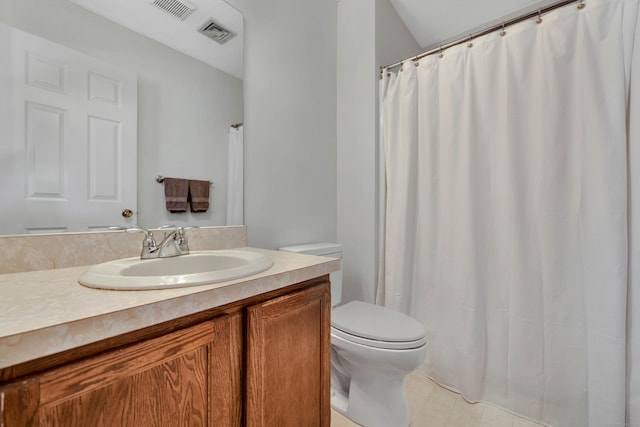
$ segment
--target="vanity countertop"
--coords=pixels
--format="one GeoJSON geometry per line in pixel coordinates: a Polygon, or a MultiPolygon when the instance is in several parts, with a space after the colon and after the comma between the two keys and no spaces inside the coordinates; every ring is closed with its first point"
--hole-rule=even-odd
{"type": "Polygon", "coordinates": [[[0,274],[0,369],[80,346],[240,300],[330,273],[340,268],[340,260],[315,256],[251,248],[241,248],[262,253],[270,257],[274,264],[270,269],[252,276],[214,284],[161,290],[121,291],[92,289],[78,284],[78,278],[89,266],[9,274],[0,274]]]}

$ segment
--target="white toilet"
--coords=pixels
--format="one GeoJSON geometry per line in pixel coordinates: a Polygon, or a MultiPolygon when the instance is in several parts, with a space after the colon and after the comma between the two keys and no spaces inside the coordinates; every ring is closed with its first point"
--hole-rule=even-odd
{"type": "MultiPolygon", "coordinates": [[[[425,360],[427,349],[426,331],[416,319],[387,308],[359,301],[352,301],[339,307],[342,291],[342,271],[331,273],[331,299],[332,303],[331,324],[331,407],[364,427],[405,427],[409,425],[410,419],[404,383],[404,378],[425,360]]],[[[342,245],[331,243],[315,243],[283,247],[279,250],[337,258],[342,258],[342,245]]]]}

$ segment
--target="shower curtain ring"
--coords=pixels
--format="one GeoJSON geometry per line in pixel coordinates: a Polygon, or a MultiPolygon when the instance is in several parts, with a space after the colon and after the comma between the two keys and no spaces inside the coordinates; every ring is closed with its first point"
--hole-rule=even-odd
{"type": "Polygon", "coordinates": [[[584,9],[586,5],[585,6],[584,0],[580,0],[578,5],[577,6],[578,9],[584,9]]]}
{"type": "Polygon", "coordinates": [[[440,53],[439,54],[439,58],[443,58],[444,54],[443,56],[443,50],[441,45],[439,48],[440,53]]]}
{"type": "Polygon", "coordinates": [[[535,22],[538,24],[542,23],[543,19],[542,21],[541,14],[541,9],[538,9],[538,18],[535,22]]]}
{"type": "Polygon", "coordinates": [[[505,24],[503,21],[502,26],[502,30],[500,34],[500,35],[504,37],[507,34],[505,28],[505,24]]]}
{"type": "Polygon", "coordinates": [[[467,46],[468,48],[472,48],[473,46],[472,40],[473,40],[472,34],[470,34],[469,37],[469,42],[467,46]]]}

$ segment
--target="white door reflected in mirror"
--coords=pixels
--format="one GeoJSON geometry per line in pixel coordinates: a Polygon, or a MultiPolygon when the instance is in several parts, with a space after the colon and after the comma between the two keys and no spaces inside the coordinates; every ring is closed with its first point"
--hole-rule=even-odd
{"type": "Polygon", "coordinates": [[[0,23],[0,61],[10,73],[0,79],[0,91],[11,114],[1,114],[0,128],[8,130],[6,142],[0,146],[0,178],[6,186],[0,206],[3,232],[20,233],[37,233],[104,229],[110,225],[131,225],[136,223],[136,213],[137,141],[137,77],[135,73],[117,68],[84,54],[0,23]],[[128,208],[132,214],[126,217],[120,213],[128,208]]]}

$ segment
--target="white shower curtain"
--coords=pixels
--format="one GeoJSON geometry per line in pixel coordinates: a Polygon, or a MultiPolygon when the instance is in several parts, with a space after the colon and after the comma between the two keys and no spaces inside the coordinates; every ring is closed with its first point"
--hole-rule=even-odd
{"type": "Polygon", "coordinates": [[[227,210],[227,225],[240,225],[244,224],[244,196],[243,192],[244,186],[243,180],[244,176],[243,171],[244,161],[243,138],[243,125],[230,128],[229,138],[228,167],[227,210]]]}
{"type": "Polygon", "coordinates": [[[405,65],[398,73],[385,73],[380,86],[381,139],[385,172],[382,253],[377,302],[413,315],[426,326],[430,347],[423,370],[438,382],[462,393],[467,400],[489,402],[518,414],[556,426],[609,426],[640,425],[639,295],[638,246],[631,238],[634,212],[632,200],[640,182],[637,124],[640,119],[640,102],[629,94],[629,86],[640,85],[640,78],[632,83],[631,59],[640,60],[633,52],[639,0],[587,0],[582,10],[574,4],[544,15],[540,25],[531,20],[506,29],[505,37],[498,32],[445,51],[441,59],[437,54],[405,65]],[[633,116],[627,129],[628,101],[633,116]]]}

